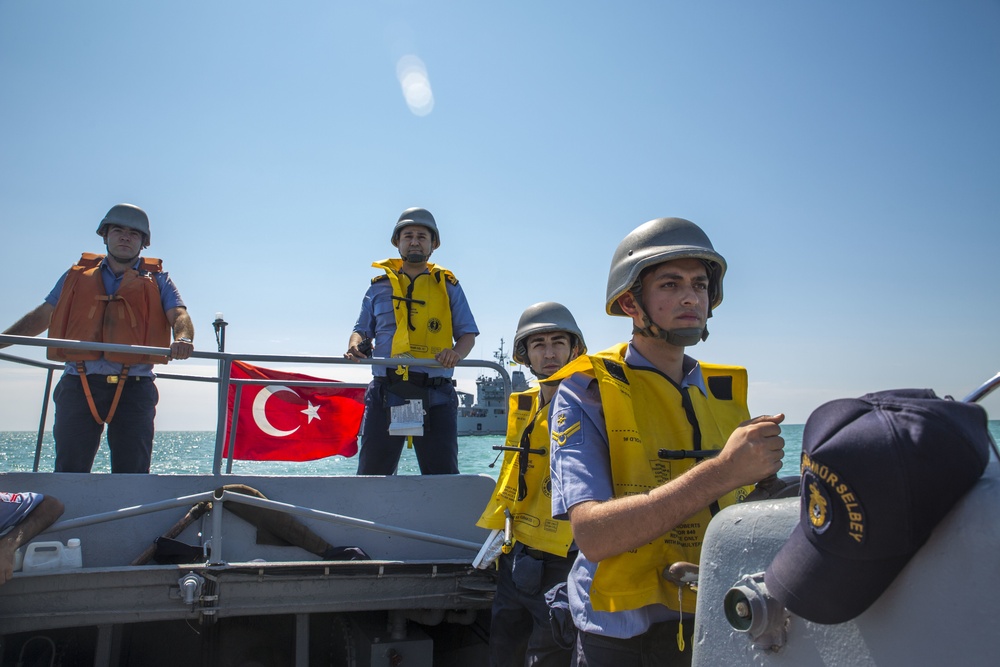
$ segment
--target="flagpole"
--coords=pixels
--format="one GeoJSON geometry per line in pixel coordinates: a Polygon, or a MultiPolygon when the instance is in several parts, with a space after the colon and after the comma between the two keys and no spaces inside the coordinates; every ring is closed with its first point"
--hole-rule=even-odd
{"type": "MultiPolygon", "coordinates": [[[[222,441],[226,432],[225,414],[229,387],[229,362],[225,357],[221,357],[218,362],[218,405],[217,428],[215,453],[213,459],[213,474],[218,475],[221,471],[221,456],[224,444],[222,441]]],[[[213,325],[217,342],[218,353],[222,354],[225,350],[225,334],[227,323],[224,319],[222,312],[216,312],[213,325]]],[[[232,427],[235,436],[235,421],[232,427]]]]}
{"type": "MultiPolygon", "coordinates": [[[[223,353],[225,350],[225,342],[226,328],[228,324],[224,319],[222,312],[216,312],[213,324],[214,329],[217,342],[217,346],[218,352],[223,353]]],[[[221,359],[219,361],[219,379],[222,377],[225,360],[221,359]]]]}

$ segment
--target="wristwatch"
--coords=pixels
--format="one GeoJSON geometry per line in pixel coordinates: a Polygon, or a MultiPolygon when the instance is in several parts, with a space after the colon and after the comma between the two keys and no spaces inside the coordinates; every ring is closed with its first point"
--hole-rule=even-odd
{"type": "Polygon", "coordinates": [[[175,339],[175,342],[189,343],[190,344],[193,342],[192,339],[186,337],[183,337],[175,339]]]}

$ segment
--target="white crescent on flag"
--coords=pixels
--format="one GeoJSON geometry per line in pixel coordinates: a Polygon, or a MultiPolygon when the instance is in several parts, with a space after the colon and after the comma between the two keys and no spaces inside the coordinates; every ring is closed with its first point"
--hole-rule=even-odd
{"type": "Polygon", "coordinates": [[[254,399],[252,411],[255,423],[261,431],[268,435],[275,437],[283,437],[291,434],[298,430],[298,426],[290,430],[281,430],[274,427],[267,419],[265,408],[268,398],[273,394],[283,391],[287,391],[295,394],[296,392],[288,387],[279,385],[264,386],[254,399]]]}

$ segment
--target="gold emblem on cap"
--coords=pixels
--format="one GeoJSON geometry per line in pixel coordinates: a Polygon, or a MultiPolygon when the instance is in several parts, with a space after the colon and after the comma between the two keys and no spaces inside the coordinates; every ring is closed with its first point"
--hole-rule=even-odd
{"type": "Polygon", "coordinates": [[[826,524],[827,520],[827,500],[821,492],[817,483],[813,482],[809,484],[810,495],[809,502],[809,518],[812,525],[817,528],[820,528],[826,524]]]}

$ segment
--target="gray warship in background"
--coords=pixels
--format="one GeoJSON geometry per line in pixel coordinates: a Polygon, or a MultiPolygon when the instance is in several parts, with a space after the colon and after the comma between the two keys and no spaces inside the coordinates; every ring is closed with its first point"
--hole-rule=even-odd
{"type": "MultiPolygon", "coordinates": [[[[457,432],[459,436],[492,435],[502,435],[506,434],[508,405],[503,380],[499,375],[483,373],[476,380],[477,390],[474,404],[472,393],[458,391],[459,403],[457,422],[457,432]]],[[[529,388],[524,372],[519,369],[511,373],[512,392],[522,392],[529,388]]],[[[493,355],[497,363],[505,368],[509,364],[509,359],[503,348],[504,342],[501,338],[500,347],[493,355]]]]}

